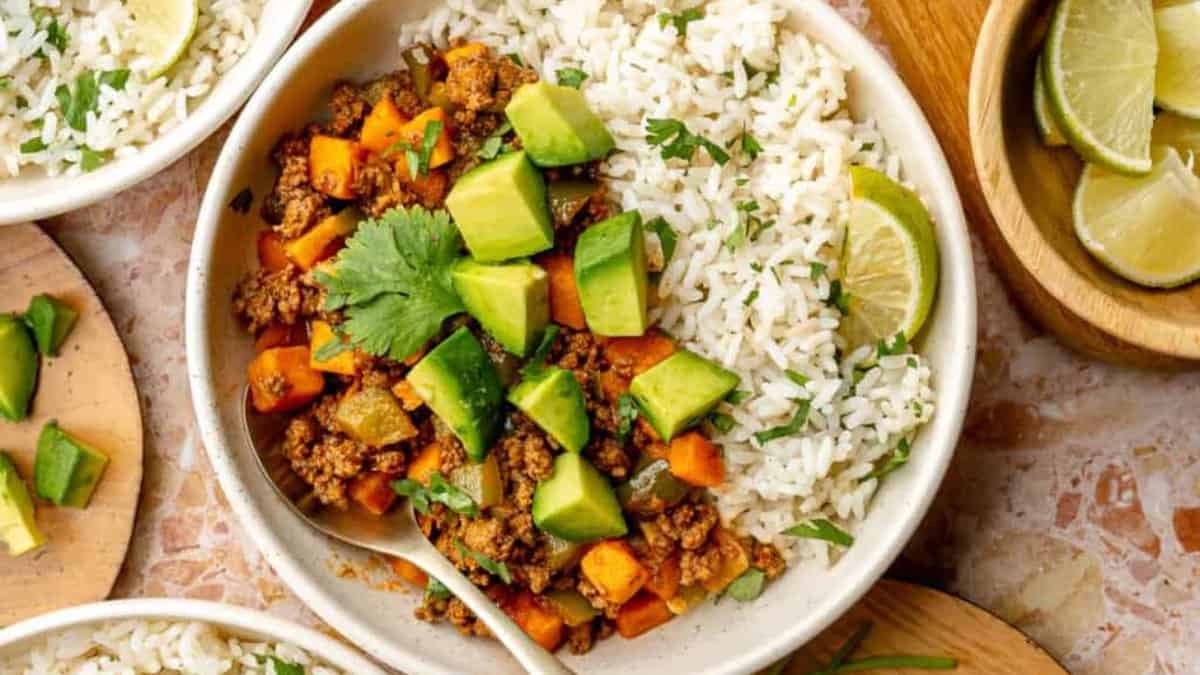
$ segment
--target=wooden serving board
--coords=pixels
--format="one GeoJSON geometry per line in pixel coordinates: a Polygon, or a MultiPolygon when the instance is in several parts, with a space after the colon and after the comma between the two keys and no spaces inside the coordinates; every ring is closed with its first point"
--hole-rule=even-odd
{"type": "MultiPolygon", "coordinates": [[[[811,643],[798,652],[785,671],[789,675],[808,675],[828,664],[834,653],[868,620],[873,627],[866,641],[850,658],[854,660],[873,656],[896,655],[939,656],[955,658],[959,665],[953,672],[957,675],[1067,675],[1067,671],[1043,650],[1018,631],[975,605],[936,590],[883,579],[848,613],[811,643]]],[[[931,672],[906,669],[881,671],[905,675],[931,672]]]]}
{"type": "Polygon", "coordinates": [[[31,479],[37,437],[44,423],[55,418],[63,429],[109,455],[110,461],[87,510],[60,508],[44,502],[37,503],[37,523],[50,541],[46,546],[16,558],[9,557],[3,544],[0,549],[0,627],[59,608],[106,599],[124,560],[132,532],[142,479],[143,433],[139,400],[126,353],[112,322],[88,281],[55,242],[35,225],[0,226],[0,312],[23,312],[33,294],[47,293],[79,310],[80,317],[56,358],[43,358],[30,418],[17,424],[0,420],[0,447],[11,455],[27,484],[31,479]]]}

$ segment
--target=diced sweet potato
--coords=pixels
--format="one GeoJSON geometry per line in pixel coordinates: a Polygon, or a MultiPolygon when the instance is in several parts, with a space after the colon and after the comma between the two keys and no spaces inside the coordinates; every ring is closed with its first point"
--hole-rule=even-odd
{"type": "Polygon", "coordinates": [[[377,516],[382,515],[388,511],[397,498],[395,491],[389,485],[394,476],[381,472],[368,472],[355,477],[349,484],[348,491],[350,498],[369,512],[377,516]]]}
{"type": "Polygon", "coordinates": [[[667,557],[649,578],[644,589],[664,600],[671,600],[678,592],[681,579],[681,569],[680,558],[678,554],[667,557]]]}
{"type": "Polygon", "coordinates": [[[439,444],[435,441],[424,446],[421,450],[410,462],[407,470],[406,477],[417,482],[428,484],[432,473],[440,470],[441,460],[441,450],[439,444]]]}
{"type": "Polygon", "coordinates": [[[749,556],[745,546],[740,542],[736,536],[723,528],[717,527],[712,534],[719,544],[721,552],[721,565],[717,572],[702,583],[703,588],[711,593],[719,592],[745,572],[749,567],[749,556]]]}
{"type": "Polygon", "coordinates": [[[425,174],[418,174],[415,178],[408,166],[406,155],[400,153],[395,159],[395,175],[417,198],[420,203],[428,206],[439,205],[444,199],[449,187],[449,179],[445,172],[434,169],[425,174]]]}
{"type": "Polygon", "coordinates": [[[617,630],[622,637],[629,639],[636,637],[670,620],[674,615],[669,608],[665,600],[653,594],[644,592],[637,595],[622,606],[619,610],[615,621],[617,630]]]}
{"type": "Polygon", "coordinates": [[[540,257],[536,263],[546,271],[548,277],[551,317],[554,322],[579,330],[586,330],[586,323],[574,274],[573,258],[564,254],[552,253],[540,257]]]}
{"type": "Polygon", "coordinates": [[[583,573],[590,583],[598,589],[610,603],[619,605],[625,602],[641,589],[649,577],[647,570],[636,558],[629,546],[620,540],[604,540],[592,546],[584,556],[580,564],[583,573]]]}
{"type": "Polygon", "coordinates": [[[419,589],[424,589],[428,583],[428,576],[423,570],[414,564],[402,558],[394,557],[389,560],[395,574],[419,589]]]}
{"type": "Polygon", "coordinates": [[[260,353],[248,366],[248,380],[255,409],[263,413],[277,413],[300,408],[313,400],[323,391],[325,384],[324,375],[309,366],[310,355],[308,346],[270,348],[260,353]]]}
{"type": "Polygon", "coordinates": [[[274,272],[282,270],[289,266],[291,262],[286,253],[284,243],[280,235],[273,231],[268,230],[260,233],[257,239],[257,247],[260,266],[269,271],[274,272]]]}
{"type": "Polygon", "coordinates": [[[670,441],[669,462],[671,474],[692,485],[707,487],[716,487],[724,481],[724,466],[720,447],[710,441],[699,432],[691,431],[676,437],[670,441]]]}
{"type": "Polygon", "coordinates": [[[402,128],[402,140],[406,141],[411,144],[413,148],[418,149],[422,147],[426,126],[431,122],[436,121],[441,123],[441,130],[429,158],[429,168],[433,169],[446,164],[453,160],[455,155],[451,135],[450,120],[444,109],[433,107],[421,113],[402,128]]]}
{"type": "Polygon", "coordinates": [[[657,441],[656,440],[643,448],[643,453],[647,456],[654,459],[667,459],[669,464],[669,447],[665,444],[657,441]]]}
{"type": "Polygon", "coordinates": [[[534,595],[528,591],[522,591],[506,599],[501,605],[505,612],[535,641],[549,651],[555,651],[562,642],[564,635],[564,622],[561,616],[551,608],[542,606],[534,595]]]}
{"type": "Polygon", "coordinates": [[[484,45],[480,43],[468,43],[459,47],[446,51],[443,56],[446,63],[451,66],[458,61],[486,56],[488,52],[488,48],[484,45]]]}
{"type": "Polygon", "coordinates": [[[418,396],[415,390],[407,380],[401,380],[392,387],[392,393],[401,403],[403,408],[407,411],[415,410],[424,405],[424,401],[418,396]]]}
{"type": "Polygon", "coordinates": [[[355,176],[365,157],[366,149],[355,141],[323,135],[318,135],[311,138],[309,161],[310,182],[318,191],[335,198],[349,200],[356,196],[353,186],[355,176]]]}
{"type": "Polygon", "coordinates": [[[268,326],[257,336],[255,343],[255,352],[260,353],[268,349],[276,347],[302,345],[307,343],[308,339],[304,325],[300,323],[289,325],[276,323],[268,326]]]}
{"type": "Polygon", "coordinates": [[[342,352],[325,361],[318,361],[316,357],[317,351],[325,345],[336,339],[340,339],[345,343],[346,337],[339,338],[335,333],[329,323],[321,320],[315,320],[311,322],[310,355],[310,367],[315,370],[346,375],[355,375],[357,369],[354,350],[342,352]]]}
{"type": "Polygon", "coordinates": [[[630,380],[623,377],[613,370],[608,370],[600,373],[599,378],[599,385],[602,393],[607,401],[615,402],[624,394],[628,392],[630,384],[630,380]]]}
{"type": "Polygon", "coordinates": [[[651,329],[639,337],[621,337],[607,340],[604,346],[604,353],[610,363],[631,367],[635,376],[641,374],[674,353],[677,348],[674,341],[656,329],[651,329]]]}
{"type": "Polygon", "coordinates": [[[385,95],[376,104],[364,120],[359,141],[362,146],[375,153],[383,153],[402,139],[402,132],[404,125],[411,121],[400,113],[391,96],[385,95]]]}
{"type": "Polygon", "coordinates": [[[340,241],[354,232],[361,218],[361,213],[355,208],[347,208],[324,219],[300,237],[289,242],[285,246],[287,257],[303,270],[310,270],[319,263],[331,257],[340,249],[340,241]]]}

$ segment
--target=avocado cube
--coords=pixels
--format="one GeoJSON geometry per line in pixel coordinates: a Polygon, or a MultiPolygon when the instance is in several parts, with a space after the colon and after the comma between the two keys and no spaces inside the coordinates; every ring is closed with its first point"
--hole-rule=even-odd
{"type": "Polygon", "coordinates": [[[555,460],[553,476],[538,485],[533,495],[532,515],[535,526],[544,532],[569,542],[583,543],[606,538],[621,537],[627,533],[627,525],[608,479],[578,453],[561,453],[555,460]]]}
{"type": "Polygon", "coordinates": [[[582,389],[572,371],[552,367],[535,377],[526,379],[509,392],[508,400],[568,451],[579,452],[589,441],[590,425],[582,389]]]}
{"type": "Polygon", "coordinates": [[[736,388],[740,380],[739,376],[706,359],[686,350],[681,350],[634,378],[630,386],[630,392],[648,421],[664,442],[668,441],[684,429],[696,423],[706,415],[732,391],[736,388]]]}
{"type": "Polygon", "coordinates": [[[526,356],[538,343],[549,320],[549,287],[547,275],[543,269],[529,262],[520,262],[501,265],[486,265],[465,259],[456,265],[451,275],[454,287],[467,310],[500,345],[517,356],[526,356]]]}
{"type": "Polygon", "coordinates": [[[39,437],[34,472],[35,491],[38,496],[61,506],[85,509],[109,461],[107,456],[62,431],[53,419],[44,426],[39,437]]]}
{"type": "Polygon", "coordinates": [[[12,421],[18,421],[27,417],[30,402],[33,396],[38,374],[38,359],[33,340],[24,323],[12,315],[0,314],[0,418],[12,421]]]}
{"type": "Polygon", "coordinates": [[[613,337],[633,337],[642,335],[648,326],[647,311],[647,265],[642,221],[639,212],[630,211],[598,223],[587,229],[579,236],[575,250],[574,267],[580,299],[588,326],[597,335],[613,337]]]}
{"type": "Polygon", "coordinates": [[[23,318],[34,336],[39,351],[46,356],[57,356],[60,347],[78,319],[78,312],[61,301],[44,294],[40,294],[32,298],[23,318]]]}
{"type": "Polygon", "coordinates": [[[45,544],[47,539],[36,525],[34,507],[26,486],[12,461],[4,451],[0,451],[0,539],[6,543],[10,555],[15,557],[45,544]]]}
{"type": "Polygon", "coordinates": [[[583,163],[605,157],[615,146],[614,140],[602,122],[590,109],[582,93],[573,88],[540,81],[522,86],[513,96],[505,111],[525,150],[534,163],[542,167],[556,167],[583,163]]]}
{"type": "Polygon", "coordinates": [[[552,248],[554,240],[543,177],[523,152],[513,152],[481,165],[463,175],[446,198],[446,206],[458,227],[473,258],[481,262],[497,262],[530,255],[552,248]]]}
{"type": "Polygon", "coordinates": [[[502,409],[504,393],[498,376],[482,346],[467,328],[463,327],[457,330],[426,355],[409,373],[407,379],[418,395],[459,438],[470,458],[476,462],[482,462],[498,436],[502,425],[502,409]]]}

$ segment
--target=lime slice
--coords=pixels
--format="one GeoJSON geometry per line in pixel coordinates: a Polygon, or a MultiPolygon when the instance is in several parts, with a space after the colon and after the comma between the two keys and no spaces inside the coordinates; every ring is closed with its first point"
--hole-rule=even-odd
{"type": "Polygon", "coordinates": [[[1156,150],[1172,147],[1177,151],[1185,163],[1192,163],[1193,172],[1200,176],[1200,121],[1178,116],[1167,112],[1162,112],[1156,118],[1153,130],[1153,144],[1156,150]]]}
{"type": "Polygon", "coordinates": [[[920,330],[931,308],[937,284],[938,262],[937,248],[930,216],[917,196],[883,174],[871,169],[856,166],[851,168],[854,197],[841,261],[843,290],[849,294],[848,311],[841,324],[841,332],[852,347],[889,339],[902,331],[909,340],[920,330]]]}
{"type": "Polygon", "coordinates": [[[152,60],[145,77],[152,79],[161,76],[173,67],[186,53],[196,31],[199,17],[198,0],[126,0],[126,5],[134,19],[134,39],[140,53],[152,60]]]}
{"type": "Polygon", "coordinates": [[[1155,12],[1159,50],[1159,56],[1156,83],[1156,102],[1160,107],[1194,119],[1200,119],[1200,36],[1200,1],[1194,1],[1190,3],[1158,8],[1155,12]]]}
{"type": "Polygon", "coordinates": [[[1074,211],[1076,233],[1085,247],[1113,272],[1133,282],[1146,286],[1168,288],[1178,286],[1200,278],[1200,179],[1191,172],[1174,148],[1165,148],[1148,176],[1130,177],[1113,173],[1094,165],[1088,165],[1076,193],[1074,211]]]}
{"type": "Polygon", "coordinates": [[[1059,128],[1050,110],[1043,71],[1042,57],[1039,56],[1036,67],[1033,99],[1034,103],[1035,121],[1039,135],[1043,143],[1048,146],[1064,146],[1068,144],[1066,138],[1059,128]]]}
{"type": "Polygon", "coordinates": [[[1051,111],[1070,144],[1087,160],[1119,173],[1143,175],[1151,171],[1150,142],[1153,113],[1157,44],[1151,0],[1060,0],[1048,33],[1044,54],[1045,75],[1051,111]]]}

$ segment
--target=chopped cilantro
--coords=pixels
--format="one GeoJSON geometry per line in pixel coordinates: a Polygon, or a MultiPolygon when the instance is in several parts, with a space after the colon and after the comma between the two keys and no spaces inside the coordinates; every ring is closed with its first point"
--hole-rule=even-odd
{"type": "Polygon", "coordinates": [[[434,120],[427,123],[423,131],[422,141],[419,148],[415,147],[408,141],[398,141],[384,151],[384,157],[397,152],[405,152],[405,163],[412,179],[416,180],[419,175],[428,175],[430,168],[430,162],[432,154],[443,128],[442,121],[434,120]]]}
{"type": "Polygon", "coordinates": [[[691,8],[677,14],[663,12],[658,14],[657,17],[660,29],[665,30],[668,25],[673,25],[680,36],[686,36],[689,23],[703,18],[703,11],[699,9],[691,8]]]}
{"type": "Polygon", "coordinates": [[[663,253],[663,263],[664,267],[669,263],[672,258],[676,248],[677,242],[677,235],[672,227],[663,217],[660,216],[653,219],[646,224],[646,228],[656,234],[660,241],[663,253]]]}
{"type": "Polygon", "coordinates": [[[922,656],[898,655],[869,657],[852,661],[848,660],[863,643],[873,629],[873,622],[864,620],[835,653],[828,665],[808,675],[832,675],[838,673],[884,670],[907,668],[926,670],[954,670],[957,666],[957,662],[954,658],[922,656]]]}
{"type": "Polygon", "coordinates": [[[18,110],[22,110],[29,107],[28,101],[25,97],[21,96],[17,96],[15,101],[15,105],[18,110]]]}
{"type": "Polygon", "coordinates": [[[94,112],[97,108],[99,92],[99,88],[95,74],[91,71],[85,71],[76,76],[75,83],[73,89],[66,84],[59,85],[54,92],[64,119],[71,128],[80,131],[87,131],[87,112],[94,112]]]}
{"type": "Polygon", "coordinates": [[[851,535],[842,530],[826,519],[820,518],[808,522],[795,525],[782,531],[782,534],[794,537],[816,539],[825,541],[845,547],[853,545],[854,539],[851,535]]]}
{"type": "Polygon", "coordinates": [[[708,417],[708,422],[716,429],[722,433],[727,433],[736,426],[736,420],[731,416],[725,413],[713,412],[708,417]]]}
{"type": "Polygon", "coordinates": [[[452,593],[444,584],[434,577],[429,576],[425,592],[425,597],[441,600],[446,600],[452,597],[452,593]]]}
{"type": "Polygon", "coordinates": [[[301,665],[286,661],[274,655],[256,655],[256,659],[260,665],[270,664],[270,670],[275,675],[305,675],[305,669],[301,665]]]}
{"type": "Polygon", "coordinates": [[[749,306],[758,298],[760,289],[756,288],[751,291],[743,301],[743,306],[749,306]]]}
{"type": "MultiPolygon", "coordinates": [[[[39,30],[44,29],[46,33],[45,43],[55,48],[60,54],[64,53],[69,43],[70,37],[65,27],[58,23],[57,18],[51,16],[49,10],[45,8],[38,8],[33,12],[32,17],[39,30]],[[49,17],[50,22],[43,26],[43,21],[49,17]]],[[[33,55],[43,60],[47,58],[43,49],[39,48],[33,55]]]]}
{"type": "Polygon", "coordinates": [[[731,230],[724,243],[728,251],[733,251],[745,241],[746,237],[746,225],[745,221],[739,218],[731,230]]]}
{"type": "Polygon", "coordinates": [[[756,139],[744,130],[740,140],[741,150],[753,161],[757,156],[763,152],[763,148],[756,139]]]}
{"type": "Polygon", "coordinates": [[[908,368],[912,368],[914,369],[918,368],[919,363],[917,359],[913,356],[909,356],[906,360],[906,364],[908,368]]]}
{"type": "Polygon", "coordinates": [[[618,437],[623,441],[627,439],[640,412],[635,400],[632,395],[625,393],[618,398],[617,405],[618,429],[618,437]]]}
{"type": "Polygon", "coordinates": [[[797,103],[798,99],[796,95],[792,94],[789,98],[787,102],[787,107],[792,107],[797,103]]]}
{"type": "Polygon", "coordinates": [[[12,83],[11,77],[0,77],[0,90],[6,90],[10,88],[12,83]]]}
{"type": "Polygon", "coordinates": [[[715,228],[722,224],[720,220],[715,218],[710,218],[706,223],[706,229],[710,231],[715,228]]]}
{"type": "Polygon", "coordinates": [[[874,478],[881,479],[900,468],[908,462],[911,450],[910,444],[906,438],[901,438],[897,446],[884,464],[878,467],[870,473],[863,477],[864,481],[874,478]]]}
{"type": "Polygon", "coordinates": [[[867,142],[862,145],[860,150],[864,152],[870,151],[875,148],[875,144],[872,142],[867,142]]]}
{"type": "Polygon", "coordinates": [[[538,377],[545,369],[545,362],[548,357],[559,330],[557,325],[550,324],[545,330],[541,340],[530,358],[519,371],[523,378],[530,379],[538,377]]]}
{"type": "Polygon", "coordinates": [[[501,152],[503,148],[503,141],[504,137],[512,128],[510,123],[505,121],[488,137],[480,148],[476,153],[476,156],[485,160],[491,160],[498,156],[501,152]]]}
{"type": "Polygon", "coordinates": [[[123,91],[132,72],[128,69],[118,69],[114,70],[104,71],[99,74],[97,80],[99,85],[106,85],[117,91],[123,91]]]}
{"type": "Polygon", "coordinates": [[[906,350],[908,345],[906,335],[902,332],[898,332],[893,338],[891,345],[885,340],[879,340],[877,347],[877,357],[883,357],[901,354],[906,350]]]}
{"type": "Polygon", "coordinates": [[[84,172],[91,172],[103,165],[110,157],[110,153],[106,151],[95,151],[85,144],[79,147],[81,155],[79,165],[84,172]]]}
{"type": "Polygon", "coordinates": [[[579,89],[584,81],[588,78],[588,74],[581,69],[569,68],[561,68],[556,71],[557,80],[560,85],[569,87],[579,89]]]}
{"type": "Polygon", "coordinates": [[[748,178],[735,178],[735,184],[740,187],[748,184],[749,180],[748,178]]]}
{"type": "Polygon", "coordinates": [[[342,325],[352,345],[370,354],[402,360],[418,350],[439,331],[445,319],[465,310],[450,281],[450,270],[460,256],[461,245],[457,229],[445,211],[430,212],[420,207],[390,209],[379,218],[363,221],[334,260],[332,271],[316,271],[316,280],[326,291],[325,311],[344,310],[346,319],[342,325]]]}
{"type": "Polygon", "coordinates": [[[715,143],[690,131],[681,120],[667,118],[648,118],[646,122],[647,142],[652,146],[661,146],[661,155],[663,159],[679,158],[691,162],[698,148],[702,147],[718,165],[724,165],[730,158],[727,152],[715,143]]]}
{"type": "Polygon", "coordinates": [[[757,273],[761,273],[764,269],[763,265],[758,262],[750,262],[750,268],[757,273]]]}
{"type": "Polygon", "coordinates": [[[810,380],[810,378],[792,369],[787,369],[785,372],[785,376],[791,381],[801,387],[804,387],[810,380]]]}
{"type": "Polygon", "coordinates": [[[252,205],[254,197],[251,189],[247,186],[237,194],[231,201],[228,206],[236,212],[244,215],[248,213],[252,205]]]}
{"type": "Polygon", "coordinates": [[[430,482],[428,487],[421,483],[407,478],[393,481],[389,484],[396,494],[409,498],[416,510],[421,513],[428,513],[432,502],[442,503],[454,512],[471,517],[478,517],[479,508],[467,493],[446,481],[441,472],[435,471],[430,474],[430,482]]]}
{"type": "Polygon", "coordinates": [[[827,268],[825,264],[818,262],[810,262],[809,279],[815,282],[824,274],[827,268]]]}
{"type": "Polygon", "coordinates": [[[504,55],[508,58],[515,64],[520,67],[524,69],[525,64],[519,54],[515,53],[511,53],[504,55]]]}
{"type": "Polygon", "coordinates": [[[743,390],[734,390],[727,395],[724,400],[731,405],[738,405],[752,396],[751,392],[743,390]]]}
{"type": "Polygon", "coordinates": [[[849,315],[849,307],[850,293],[843,291],[840,280],[833,280],[830,285],[829,294],[825,300],[826,305],[837,308],[843,315],[849,315]]]}
{"type": "Polygon", "coordinates": [[[512,584],[512,579],[511,574],[504,563],[495,561],[484,555],[468,548],[459,540],[455,538],[454,542],[457,549],[462,557],[469,557],[476,561],[483,569],[498,577],[506,584],[512,584]]]}
{"type": "Polygon", "coordinates": [[[755,568],[749,568],[728,585],[725,594],[740,602],[749,602],[758,598],[762,594],[765,578],[764,572],[755,568]]]}
{"type": "Polygon", "coordinates": [[[753,434],[756,440],[761,446],[772,440],[793,435],[802,431],[807,424],[810,410],[810,400],[798,400],[797,409],[793,417],[787,424],[779,426],[753,434]]]}
{"type": "Polygon", "coordinates": [[[20,153],[29,154],[40,152],[46,149],[46,145],[39,136],[30,139],[21,144],[19,147],[20,153]]]}

